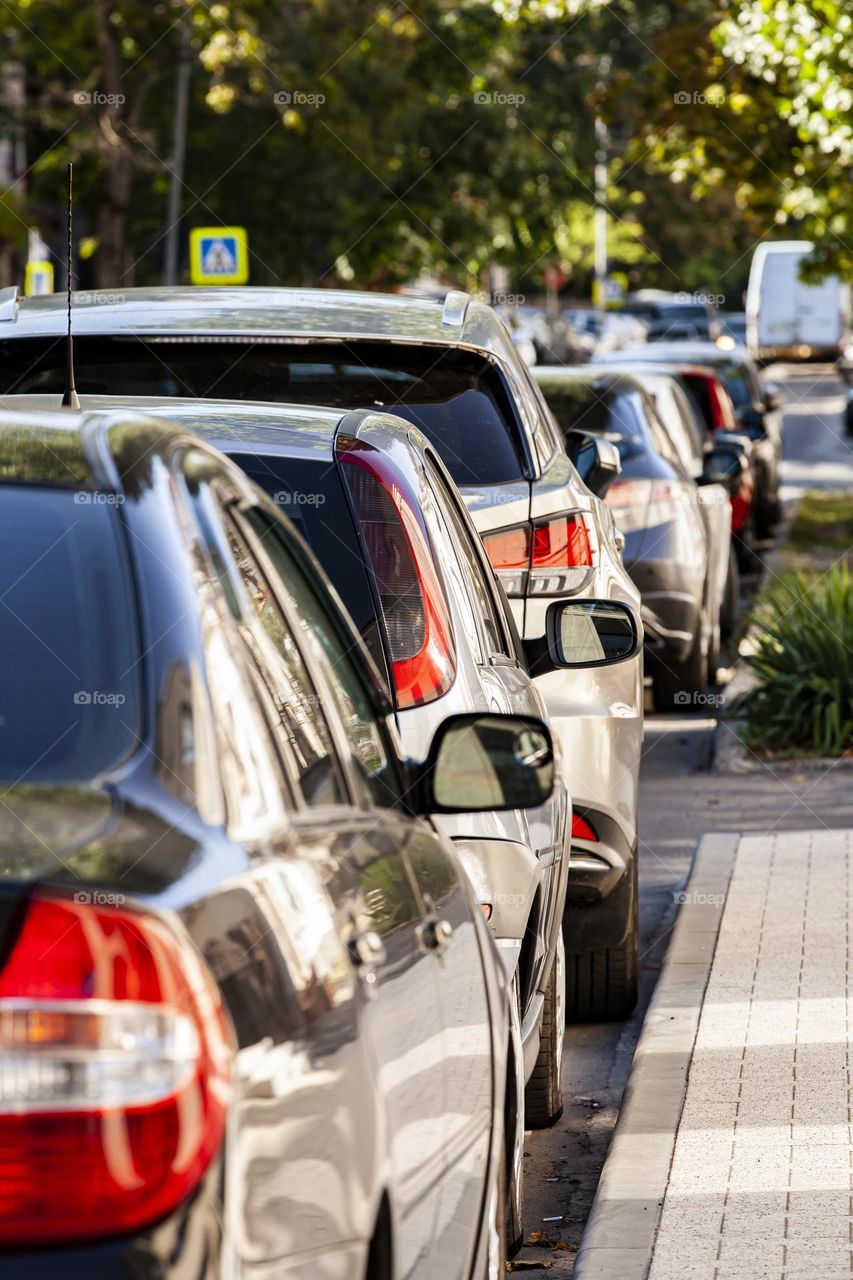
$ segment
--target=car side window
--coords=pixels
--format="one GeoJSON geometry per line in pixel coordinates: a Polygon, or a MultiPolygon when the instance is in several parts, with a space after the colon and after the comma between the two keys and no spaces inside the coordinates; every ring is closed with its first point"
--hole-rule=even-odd
{"type": "Polygon", "coordinates": [[[459,508],[459,501],[432,458],[427,457],[428,474],[441,511],[450,524],[449,533],[461,557],[471,601],[483,633],[488,656],[515,657],[514,650],[496,592],[489,581],[479,550],[465,518],[459,508]]]}
{"type": "Polygon", "coordinates": [[[252,535],[257,539],[261,554],[267,557],[277,584],[293,610],[305,623],[305,643],[313,647],[315,659],[323,672],[348,743],[363,803],[396,808],[400,798],[399,780],[391,746],[381,724],[364,675],[360,669],[361,657],[357,652],[359,642],[357,636],[337,624],[298,561],[277,521],[260,507],[245,509],[242,515],[252,535]]]}

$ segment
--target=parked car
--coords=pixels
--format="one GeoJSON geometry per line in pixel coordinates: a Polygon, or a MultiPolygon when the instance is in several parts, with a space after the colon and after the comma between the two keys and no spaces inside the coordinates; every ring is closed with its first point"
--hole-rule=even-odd
{"type": "Polygon", "coordinates": [[[807,240],[760,242],[753,255],[747,292],[747,339],[750,350],[755,358],[765,363],[775,360],[835,360],[851,340],[851,309],[850,286],[833,274],[816,283],[801,280],[801,269],[813,254],[814,245],[807,240]]]}
{"type": "Polygon", "coordinates": [[[609,487],[606,499],[625,538],[624,561],[642,595],[645,636],[656,706],[663,709],[690,707],[716,677],[719,662],[721,619],[730,555],[731,528],[728,494],[719,484],[705,484],[705,451],[686,438],[679,447],[663,426],[653,399],[636,377],[589,368],[582,371],[543,367],[535,373],[571,448],[575,433],[603,435],[617,446],[622,464],[621,475],[609,487]]]}
{"type": "MultiPolygon", "coordinates": [[[[721,615],[721,634],[725,640],[734,633],[739,615],[739,580],[741,569],[752,572],[757,566],[755,526],[756,518],[756,480],[753,465],[753,446],[749,438],[737,432],[731,399],[714,372],[688,366],[631,364],[617,365],[607,362],[600,369],[624,373],[637,378],[653,399],[660,418],[688,472],[697,477],[706,472],[708,450],[725,448],[724,484],[729,495],[731,536],[728,573],[721,615]],[[718,414],[721,425],[713,429],[700,406],[718,414]]],[[[722,465],[719,456],[714,465],[722,465]]]]}
{"type": "Polygon", "coordinates": [[[753,442],[753,465],[756,483],[756,534],[761,540],[770,537],[780,517],[779,484],[779,468],[782,446],[782,394],[775,384],[761,382],[756,365],[746,349],[738,347],[730,351],[722,351],[713,343],[681,343],[668,346],[661,343],[638,346],[621,353],[622,363],[686,364],[703,368],[716,374],[725,387],[734,407],[736,422],[712,423],[715,428],[719,425],[748,435],[753,442]]]}
{"type": "MultiPolygon", "coordinates": [[[[539,718],[484,710],[441,720],[423,762],[404,759],[394,734],[383,683],[304,542],[242,470],[185,431],[124,413],[0,414],[1,641],[6,659],[0,756],[3,880],[0,1029],[5,1065],[0,1101],[6,1190],[0,1210],[0,1250],[13,1251],[15,1276],[136,1274],[215,1280],[223,1255],[241,1275],[383,1278],[503,1275],[501,1167],[511,1190],[520,1163],[518,1061],[505,987],[479,904],[450,846],[426,815],[543,806],[554,783],[550,731],[539,718]]],[[[554,660],[568,662],[602,625],[602,650],[613,643],[613,610],[567,603],[552,611],[554,660]]]]}
{"type": "Polygon", "coordinates": [[[710,303],[698,296],[648,289],[628,294],[622,304],[622,311],[640,319],[647,325],[649,342],[668,341],[672,342],[706,340],[714,341],[719,336],[720,326],[715,309],[710,303]]]}
{"type": "Polygon", "coordinates": [[[716,340],[717,346],[722,350],[731,351],[735,346],[747,346],[747,320],[745,312],[720,312],[719,317],[721,329],[720,333],[716,340]]]}
{"type": "MultiPolygon", "coordinates": [[[[553,601],[581,594],[639,607],[639,596],[621,560],[608,507],[581,482],[565,452],[551,414],[494,310],[462,293],[450,292],[442,305],[430,299],[325,290],[198,288],[131,290],[77,310],[74,320],[77,383],[80,393],[228,398],[324,404],[343,409],[388,409],[416,425],[431,442],[459,487],[508,597],[520,634],[526,639],[542,638],[553,601]]],[[[572,854],[565,936],[567,959],[567,1009],[575,1017],[623,1017],[636,1000],[637,912],[636,872],[638,771],[642,740],[642,653],[631,660],[596,671],[553,671],[538,677],[574,800],[572,854]]],[[[0,311],[0,392],[62,392],[65,358],[57,339],[67,323],[62,299],[38,297],[0,311]]],[[[602,466],[600,484],[613,473],[602,466]]]]}
{"type": "MultiPolygon", "coordinates": [[[[546,718],[545,704],[531,677],[510,610],[465,507],[443,464],[420,432],[393,415],[209,400],[84,397],[83,408],[144,412],[175,423],[205,439],[236,461],[292,520],[314,552],[345,605],[391,693],[396,727],[406,756],[423,760],[439,725],[450,715],[485,710],[546,718]]],[[[435,823],[453,842],[503,957],[519,1003],[528,1128],[552,1124],[562,1111],[561,1068],[565,1018],[563,921],[571,839],[571,801],[562,776],[543,809],[436,815],[435,823]]]]}

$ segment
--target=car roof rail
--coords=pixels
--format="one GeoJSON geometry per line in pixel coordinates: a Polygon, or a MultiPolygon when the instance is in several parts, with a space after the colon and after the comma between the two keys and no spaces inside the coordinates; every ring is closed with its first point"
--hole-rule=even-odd
{"type": "Polygon", "coordinates": [[[16,319],[17,315],[19,296],[19,290],[17,285],[13,285],[5,288],[0,289],[0,321],[11,321],[16,319]]]}
{"type": "Polygon", "coordinates": [[[471,301],[471,296],[466,292],[459,290],[450,290],[444,300],[441,323],[442,327],[461,327],[464,323],[468,306],[471,301]]]}

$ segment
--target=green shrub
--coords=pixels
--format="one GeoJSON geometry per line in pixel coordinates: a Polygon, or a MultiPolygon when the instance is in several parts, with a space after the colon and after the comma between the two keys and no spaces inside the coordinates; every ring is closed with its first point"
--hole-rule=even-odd
{"type": "Polygon", "coordinates": [[[795,573],[773,584],[750,615],[750,635],[756,649],[744,658],[758,682],[737,700],[734,708],[747,714],[746,740],[751,747],[770,751],[837,756],[853,749],[853,575],[847,565],[840,562],[818,578],[795,573]]]}

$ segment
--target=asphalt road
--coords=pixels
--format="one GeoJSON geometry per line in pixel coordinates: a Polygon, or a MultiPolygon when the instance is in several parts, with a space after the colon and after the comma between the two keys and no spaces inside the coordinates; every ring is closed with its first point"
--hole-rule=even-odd
{"type": "MultiPolygon", "coordinates": [[[[647,715],[640,789],[640,874],[641,988],[638,1009],[628,1022],[567,1028],[563,1066],[565,1106],[562,1118],[552,1130],[528,1134],[525,1163],[527,1244],[519,1256],[519,1268],[532,1275],[571,1276],[576,1250],[590,1208],[644,1016],[656,982],[697,843],[707,831],[758,831],[853,826],[853,795],[841,792],[836,778],[813,773],[776,775],[771,772],[729,778],[710,772],[716,723],[713,709],[675,716],[647,715]]],[[[778,382],[785,394],[783,498],[793,498],[805,488],[853,486],[853,441],[844,437],[842,419],[843,391],[832,370],[821,366],[775,367],[766,372],[767,379],[778,382]]],[[[755,588],[754,582],[745,584],[746,595],[755,588]]],[[[734,675],[734,662],[725,675],[734,675]]]]}

